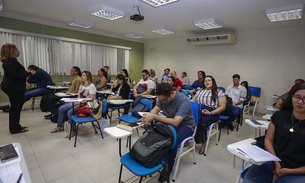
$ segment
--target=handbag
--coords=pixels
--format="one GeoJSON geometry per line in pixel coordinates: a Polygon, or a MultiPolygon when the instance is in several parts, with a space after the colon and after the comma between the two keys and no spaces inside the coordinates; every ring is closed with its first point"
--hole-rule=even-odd
{"type": "Polygon", "coordinates": [[[77,116],[81,117],[83,116],[87,116],[91,114],[93,110],[88,104],[88,102],[84,102],[86,103],[80,103],[80,106],[78,110],[77,111],[77,116]]]}

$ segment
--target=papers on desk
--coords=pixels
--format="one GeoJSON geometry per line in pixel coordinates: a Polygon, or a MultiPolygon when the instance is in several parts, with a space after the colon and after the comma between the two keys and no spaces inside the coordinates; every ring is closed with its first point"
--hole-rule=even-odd
{"type": "MultiPolygon", "coordinates": [[[[1,183],[1,180],[4,183],[13,183],[17,182],[17,181],[19,177],[22,172],[19,164],[21,161],[19,148],[18,147],[14,147],[17,152],[18,156],[19,155],[17,159],[16,159],[3,163],[0,162],[0,183],[1,183]]],[[[24,177],[22,175],[21,182],[19,183],[25,183],[24,177]]]]}
{"type": "MultiPolygon", "coordinates": [[[[139,112],[137,113],[141,116],[144,116],[145,114],[149,114],[149,112],[139,112]]],[[[162,111],[160,111],[158,115],[161,117],[168,117],[164,115],[162,111]]]]}
{"type": "Polygon", "coordinates": [[[282,161],[279,158],[268,152],[262,149],[257,146],[253,145],[239,145],[236,150],[240,153],[245,155],[246,156],[250,157],[253,161],[258,162],[276,161],[282,161]]]}
{"type": "Polygon", "coordinates": [[[245,122],[254,127],[268,128],[268,127],[270,123],[269,121],[259,120],[254,120],[246,119],[245,122]]]}
{"type": "Polygon", "coordinates": [[[54,94],[57,95],[55,96],[62,97],[75,96],[79,95],[76,93],[67,93],[59,92],[54,94]]]}

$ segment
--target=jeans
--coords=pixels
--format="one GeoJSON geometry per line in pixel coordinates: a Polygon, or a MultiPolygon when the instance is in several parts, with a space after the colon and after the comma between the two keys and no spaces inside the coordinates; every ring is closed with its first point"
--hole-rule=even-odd
{"type": "Polygon", "coordinates": [[[177,135],[177,140],[176,144],[174,148],[170,149],[168,156],[168,172],[171,173],[173,168],[174,162],[176,157],[177,151],[180,146],[181,142],[186,138],[191,136],[193,134],[193,130],[188,127],[183,125],[184,126],[179,126],[175,128],[177,135]]]}
{"type": "MultiPolygon", "coordinates": [[[[246,174],[243,180],[243,183],[271,183],[273,178],[274,163],[272,162],[268,162],[261,165],[252,165],[246,174]]],[[[305,175],[289,175],[281,177],[274,183],[298,183],[305,182],[305,175]]]]}
{"type": "Polygon", "coordinates": [[[66,114],[68,118],[72,128],[72,131],[75,131],[76,129],[76,124],[75,122],[71,120],[71,116],[73,115],[73,111],[75,115],[77,111],[79,107],[80,106],[74,106],[74,111],[72,107],[73,107],[72,103],[68,103],[66,104],[65,104],[59,107],[58,112],[58,116],[57,127],[62,128],[66,118],[66,114]]]}
{"type": "Polygon", "coordinates": [[[226,126],[227,125],[231,123],[240,115],[241,109],[241,108],[233,106],[232,109],[232,113],[229,119],[225,121],[226,126]]]}
{"type": "Polygon", "coordinates": [[[49,89],[43,88],[35,88],[31,89],[27,89],[24,96],[24,102],[28,101],[31,98],[38,96],[42,96],[49,93],[50,91],[49,89]]]}

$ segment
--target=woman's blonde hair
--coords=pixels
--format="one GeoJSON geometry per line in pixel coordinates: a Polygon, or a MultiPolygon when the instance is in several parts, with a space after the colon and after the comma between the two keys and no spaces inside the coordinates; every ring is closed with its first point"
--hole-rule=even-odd
{"type": "Polygon", "coordinates": [[[9,43],[4,43],[6,44],[2,45],[1,50],[1,55],[0,59],[2,63],[3,62],[9,58],[16,58],[15,51],[18,50],[16,46],[16,45],[9,43]]]}

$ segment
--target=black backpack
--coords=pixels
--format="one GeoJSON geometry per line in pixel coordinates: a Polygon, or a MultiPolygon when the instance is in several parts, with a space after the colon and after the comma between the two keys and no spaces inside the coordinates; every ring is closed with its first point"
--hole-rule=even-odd
{"type": "Polygon", "coordinates": [[[232,112],[233,104],[232,98],[227,95],[225,95],[226,99],[227,103],[226,101],[226,106],[225,110],[220,114],[226,116],[231,116],[232,112]]]}
{"type": "Polygon", "coordinates": [[[49,110],[49,97],[55,94],[45,94],[47,95],[43,95],[40,102],[40,108],[42,112],[48,112],[49,110]]]}
{"type": "Polygon", "coordinates": [[[163,124],[156,124],[158,125],[153,125],[147,128],[147,129],[143,134],[135,143],[130,151],[130,156],[132,157],[144,166],[149,168],[155,166],[160,163],[161,159],[165,158],[166,160],[166,157],[170,149],[170,146],[172,142],[173,138],[171,131],[167,125],[163,124]]]}

